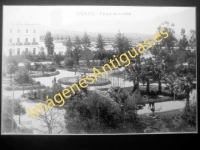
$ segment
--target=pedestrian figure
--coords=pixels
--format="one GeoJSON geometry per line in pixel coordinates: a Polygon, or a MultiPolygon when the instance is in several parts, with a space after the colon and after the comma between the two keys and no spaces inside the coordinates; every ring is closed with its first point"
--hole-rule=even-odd
{"type": "Polygon", "coordinates": [[[149,99],[149,104],[148,108],[152,109],[153,107],[155,110],[154,100],[153,99],[149,99]]]}
{"type": "Polygon", "coordinates": [[[75,74],[76,76],[77,69],[75,66],[75,74]]]}
{"type": "Polygon", "coordinates": [[[35,100],[37,95],[36,91],[35,90],[34,95],[35,100]]]}
{"type": "Polygon", "coordinates": [[[155,107],[153,107],[151,108],[152,114],[153,118],[154,117],[155,107]]]}
{"type": "Polygon", "coordinates": [[[155,108],[155,103],[153,99],[149,99],[149,107],[148,107],[152,112],[152,116],[154,116],[155,108]]]}
{"type": "Polygon", "coordinates": [[[56,83],[56,77],[54,77],[54,83],[56,83]]]}

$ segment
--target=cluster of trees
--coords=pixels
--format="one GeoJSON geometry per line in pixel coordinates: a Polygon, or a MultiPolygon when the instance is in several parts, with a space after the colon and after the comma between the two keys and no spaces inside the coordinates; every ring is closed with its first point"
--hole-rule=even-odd
{"type": "MultiPolygon", "coordinates": [[[[133,88],[132,93],[139,90],[139,82],[146,83],[146,94],[149,94],[150,80],[158,82],[158,93],[161,93],[162,89],[161,83],[163,82],[167,84],[168,87],[172,94],[179,91],[184,91],[186,95],[188,103],[189,101],[189,94],[193,87],[193,82],[196,77],[196,50],[192,51],[188,50],[189,46],[194,48],[194,44],[196,40],[195,31],[192,30],[190,31],[191,35],[189,39],[185,36],[185,29],[181,29],[182,38],[178,41],[175,36],[175,32],[173,28],[174,24],[170,24],[169,22],[163,22],[157,29],[157,31],[164,27],[166,32],[169,34],[168,38],[164,38],[161,36],[162,41],[154,46],[150,49],[151,54],[155,57],[146,59],[139,56],[133,60],[131,60],[131,65],[125,68],[126,79],[133,82],[133,88]],[[178,45],[177,49],[174,48],[178,45]]],[[[123,35],[119,32],[116,36],[115,44],[118,54],[120,54],[130,48],[129,40],[123,35]]]]}
{"type": "Polygon", "coordinates": [[[65,117],[66,121],[66,127],[70,133],[109,133],[113,132],[116,133],[116,130],[122,132],[130,132],[130,130],[133,132],[143,132],[144,127],[137,115],[137,110],[138,110],[136,102],[137,98],[134,96],[127,95],[119,86],[116,92],[116,89],[110,90],[108,96],[103,96],[102,97],[103,93],[98,93],[95,91],[90,91],[85,94],[79,92],[74,95],[68,100],[67,104],[65,117]]]}
{"type": "Polygon", "coordinates": [[[104,64],[103,60],[112,58],[112,55],[116,53],[112,51],[106,51],[104,47],[105,47],[105,41],[102,36],[101,34],[98,34],[96,42],[96,46],[97,50],[96,52],[91,52],[90,48],[91,44],[91,42],[87,33],[84,33],[83,37],[82,39],[77,36],[75,38],[74,42],[72,42],[70,37],[68,37],[64,43],[67,49],[65,54],[66,58],[66,65],[70,64],[70,67],[74,65],[79,65],[79,62],[80,58],[84,60],[85,60],[85,64],[88,66],[90,66],[90,60],[93,60],[93,67],[94,65],[94,59],[100,60],[99,64],[96,65],[100,65],[104,64]],[[73,64],[72,62],[73,60],[73,64]]]}

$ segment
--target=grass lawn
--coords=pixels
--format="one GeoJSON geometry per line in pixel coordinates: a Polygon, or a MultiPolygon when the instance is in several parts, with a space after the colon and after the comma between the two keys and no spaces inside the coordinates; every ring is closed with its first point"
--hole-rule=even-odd
{"type": "Polygon", "coordinates": [[[140,117],[143,121],[145,124],[146,128],[144,132],[147,133],[164,132],[196,132],[195,128],[190,126],[185,122],[183,121],[181,117],[182,113],[180,110],[170,110],[172,111],[161,112],[155,113],[156,119],[155,118],[149,117],[146,115],[141,115],[140,117]]]}

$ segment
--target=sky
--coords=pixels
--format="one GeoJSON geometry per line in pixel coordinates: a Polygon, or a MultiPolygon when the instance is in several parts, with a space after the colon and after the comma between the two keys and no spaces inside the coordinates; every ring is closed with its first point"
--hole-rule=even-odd
{"type": "Polygon", "coordinates": [[[181,27],[186,28],[186,33],[189,33],[189,29],[195,29],[195,7],[156,7],[122,6],[3,6],[3,22],[5,26],[8,23],[20,22],[29,23],[35,23],[41,25],[42,27],[46,27],[54,29],[61,29],[78,31],[97,32],[111,32],[115,33],[119,30],[124,33],[129,33],[127,32],[136,33],[144,33],[153,34],[158,26],[163,20],[164,22],[167,17],[167,21],[172,21],[175,25],[178,33],[181,27]],[[184,19],[185,15],[184,11],[188,11],[191,15],[184,19]],[[178,18],[174,16],[177,14],[179,14],[178,18]]]}

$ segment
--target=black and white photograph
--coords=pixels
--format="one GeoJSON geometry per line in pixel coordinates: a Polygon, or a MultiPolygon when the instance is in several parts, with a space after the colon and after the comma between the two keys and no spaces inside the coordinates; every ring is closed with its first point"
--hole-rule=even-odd
{"type": "Polygon", "coordinates": [[[1,134],[6,135],[81,135],[152,134],[197,133],[198,122],[197,117],[197,52],[196,29],[196,7],[176,6],[113,6],[77,5],[4,5],[2,11],[3,15],[2,24],[2,60],[1,113],[1,134]]]}

